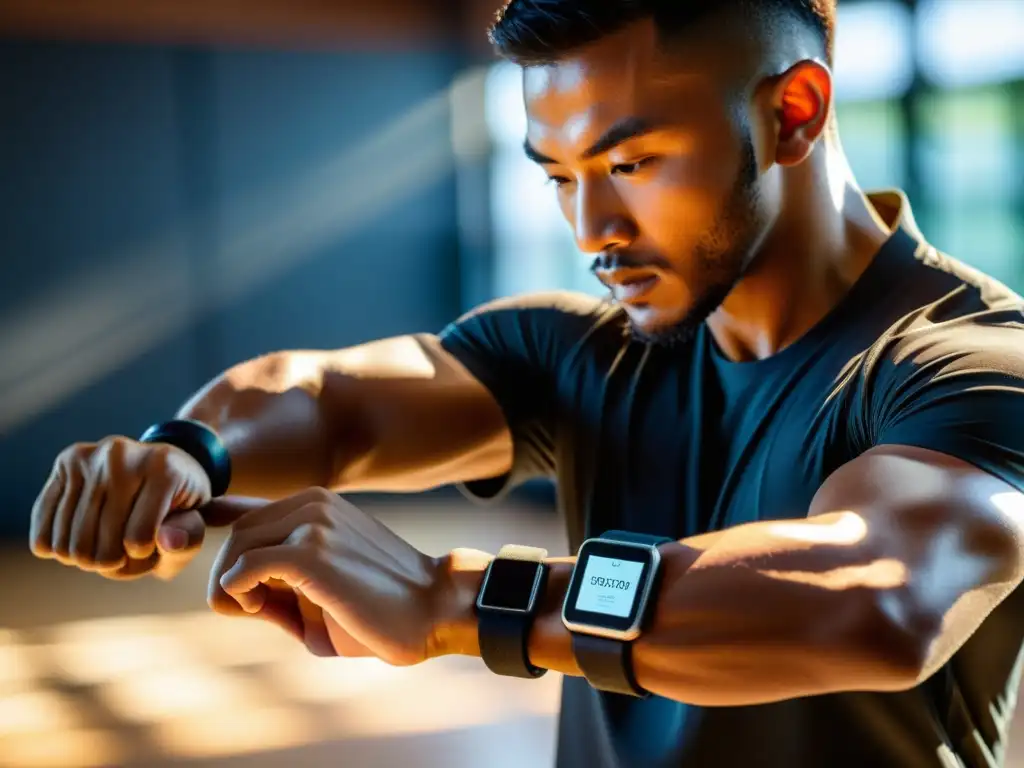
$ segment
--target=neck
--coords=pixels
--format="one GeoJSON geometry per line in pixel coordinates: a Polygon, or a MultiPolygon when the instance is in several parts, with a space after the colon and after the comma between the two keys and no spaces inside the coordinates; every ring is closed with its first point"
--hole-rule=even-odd
{"type": "Polygon", "coordinates": [[[783,201],[781,213],[760,246],[750,270],[718,310],[707,319],[708,327],[725,356],[738,362],[767,358],[796,341],[829,313],[862,274],[890,233],[856,182],[838,142],[821,142],[807,161],[796,166],[778,170],[777,191],[783,201]]]}

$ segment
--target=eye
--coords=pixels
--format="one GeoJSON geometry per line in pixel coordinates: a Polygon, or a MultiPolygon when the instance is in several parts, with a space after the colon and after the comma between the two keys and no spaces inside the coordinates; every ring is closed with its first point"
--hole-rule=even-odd
{"type": "Polygon", "coordinates": [[[548,176],[547,183],[555,185],[556,187],[560,187],[571,182],[568,178],[561,176],[548,176]]]}
{"type": "Polygon", "coordinates": [[[648,157],[629,164],[619,164],[612,167],[612,174],[628,176],[637,173],[654,162],[656,158],[652,157],[648,157]]]}

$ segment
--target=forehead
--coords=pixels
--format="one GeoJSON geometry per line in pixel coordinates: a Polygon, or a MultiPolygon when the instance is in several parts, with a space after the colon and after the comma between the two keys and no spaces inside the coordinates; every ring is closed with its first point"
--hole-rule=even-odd
{"type": "Polygon", "coordinates": [[[653,23],[645,22],[604,38],[551,65],[526,67],[523,73],[524,96],[531,143],[558,140],[574,143],[624,117],[643,117],[655,122],[671,124],[700,105],[700,109],[713,109],[722,99],[722,70],[715,56],[697,42],[668,54],[658,47],[653,23]]]}

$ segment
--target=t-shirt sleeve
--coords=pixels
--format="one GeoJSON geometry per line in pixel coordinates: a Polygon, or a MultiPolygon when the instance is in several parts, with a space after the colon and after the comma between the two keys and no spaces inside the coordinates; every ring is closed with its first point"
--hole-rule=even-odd
{"type": "Polygon", "coordinates": [[[997,313],[907,332],[885,347],[869,370],[864,384],[872,393],[868,398],[874,444],[899,444],[931,449],[966,461],[1024,491],[1024,314],[1018,311],[997,313]]]}
{"type": "Polygon", "coordinates": [[[557,438],[557,381],[567,361],[593,328],[606,305],[595,297],[567,292],[555,292],[498,300],[479,307],[445,328],[439,336],[443,347],[489,390],[502,409],[513,438],[514,454],[512,470],[505,476],[475,481],[459,486],[466,495],[477,501],[496,500],[527,480],[554,476],[557,438]]]}

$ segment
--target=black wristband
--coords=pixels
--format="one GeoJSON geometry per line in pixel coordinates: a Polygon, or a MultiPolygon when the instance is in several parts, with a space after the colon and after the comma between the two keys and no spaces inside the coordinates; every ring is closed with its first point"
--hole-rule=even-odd
{"type": "Polygon", "coordinates": [[[608,638],[573,633],[572,638],[573,651],[577,664],[589,683],[599,690],[641,698],[649,697],[649,693],[639,686],[634,675],[632,661],[632,644],[608,638]]]}
{"type": "Polygon", "coordinates": [[[547,671],[532,664],[529,659],[528,648],[529,633],[542,602],[548,577],[547,550],[512,544],[502,548],[485,573],[476,601],[479,646],[482,660],[491,671],[500,675],[528,678],[539,678],[547,671]]]}
{"type": "Polygon", "coordinates": [[[184,451],[194,458],[204,470],[210,482],[212,498],[216,498],[224,495],[230,486],[231,474],[231,462],[227,449],[214,431],[200,422],[189,420],[173,420],[152,426],[145,431],[138,441],[145,443],[160,443],[172,445],[184,451]]]}
{"type": "Polygon", "coordinates": [[[478,637],[482,659],[487,667],[494,673],[499,675],[533,679],[543,676],[548,670],[533,665],[530,661],[528,651],[529,634],[536,614],[507,614],[482,610],[478,616],[478,637]]]}

